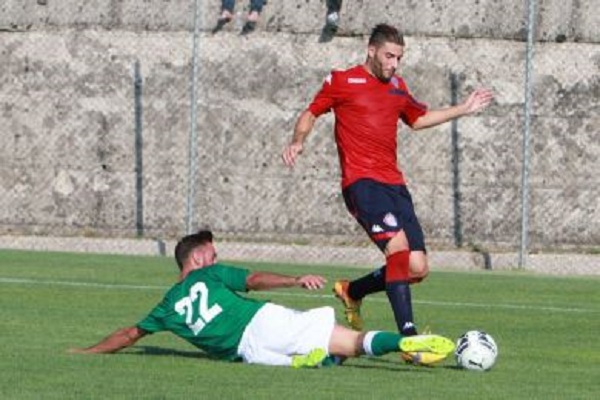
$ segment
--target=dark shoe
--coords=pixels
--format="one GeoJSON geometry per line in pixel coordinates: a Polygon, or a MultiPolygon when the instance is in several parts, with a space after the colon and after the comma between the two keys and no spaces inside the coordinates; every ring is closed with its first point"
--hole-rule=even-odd
{"type": "Polygon", "coordinates": [[[217,24],[216,25],[212,30],[212,34],[215,34],[222,30],[226,24],[230,22],[233,19],[230,17],[222,17],[217,20],[217,24]]]}
{"type": "Polygon", "coordinates": [[[334,26],[326,24],[322,29],[319,39],[320,44],[321,43],[326,43],[332,41],[336,34],[338,29],[337,26],[334,26]]]}
{"type": "Polygon", "coordinates": [[[322,30],[320,35],[319,42],[323,43],[330,42],[336,34],[338,30],[339,24],[339,12],[330,12],[326,17],[326,22],[322,30]]]}
{"type": "Polygon", "coordinates": [[[253,32],[256,28],[256,21],[247,21],[244,25],[240,34],[243,35],[247,35],[253,32]]]}

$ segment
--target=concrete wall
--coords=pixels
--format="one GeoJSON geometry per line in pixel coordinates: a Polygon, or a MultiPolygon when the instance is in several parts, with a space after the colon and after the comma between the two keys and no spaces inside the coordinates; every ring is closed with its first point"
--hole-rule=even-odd
{"type": "MultiPolygon", "coordinates": [[[[190,118],[191,29],[193,9],[190,1],[48,1],[45,6],[8,0],[0,6],[0,64],[0,232],[116,236],[150,235],[174,237],[185,230],[190,118]]],[[[364,243],[365,237],[345,211],[339,191],[338,169],[330,116],[320,119],[299,166],[292,172],[282,167],[279,154],[290,137],[295,117],[310,99],[331,67],[346,67],[364,60],[364,36],[340,36],[328,44],[317,43],[325,8],[322,2],[272,2],[266,6],[260,29],[247,40],[230,31],[213,36],[203,32],[200,42],[200,64],[195,221],[239,239],[350,243],[364,243]]],[[[525,43],[508,39],[523,37],[525,11],[520,1],[508,7],[487,0],[455,6],[449,2],[402,2],[346,2],[340,34],[366,34],[376,20],[400,21],[407,31],[407,53],[402,72],[416,96],[437,108],[477,87],[490,86],[496,92],[496,103],[480,115],[416,134],[400,130],[400,158],[430,243],[441,248],[459,243],[493,248],[518,246],[524,86],[525,43]]],[[[534,247],[594,247],[600,243],[599,134],[600,62],[597,15],[579,2],[544,2],[538,21],[538,39],[550,40],[536,45],[534,117],[532,123],[531,199],[530,238],[534,247]],[[567,43],[551,42],[560,35],[566,35],[567,43]]],[[[203,29],[210,29],[218,12],[218,4],[203,1],[203,29]]]]}
{"type": "MultiPolygon", "coordinates": [[[[469,0],[399,1],[384,0],[374,1],[346,1],[342,5],[342,21],[340,33],[344,35],[362,35],[378,22],[387,22],[401,26],[408,35],[425,36],[449,36],[466,38],[515,39],[520,40],[526,37],[525,29],[528,6],[526,1],[469,0]]],[[[17,30],[35,30],[52,28],[100,28],[114,30],[190,31],[193,27],[194,0],[33,0],[24,2],[20,0],[4,0],[0,7],[0,29],[17,30]]],[[[597,0],[588,1],[568,0],[539,0],[537,4],[536,35],[537,40],[551,41],[600,42],[600,15],[597,11],[600,5],[597,0]]],[[[264,8],[261,28],[271,32],[284,32],[313,34],[321,29],[326,8],[324,0],[285,1],[270,0],[264,8]]],[[[206,31],[212,27],[220,8],[220,0],[197,0],[200,6],[201,28],[206,31]]],[[[249,1],[237,0],[237,10],[247,10],[249,1]]]]}

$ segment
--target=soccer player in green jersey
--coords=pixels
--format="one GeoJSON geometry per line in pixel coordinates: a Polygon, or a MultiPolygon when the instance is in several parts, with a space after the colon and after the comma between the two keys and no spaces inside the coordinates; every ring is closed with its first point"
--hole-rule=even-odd
{"type": "Polygon", "coordinates": [[[162,331],[170,331],[215,358],[233,361],[241,360],[248,363],[302,367],[317,367],[331,362],[335,358],[342,359],[363,354],[378,355],[399,351],[421,351],[447,355],[454,349],[454,343],[449,339],[435,335],[421,335],[404,337],[396,333],[376,331],[358,332],[336,324],[333,307],[324,307],[301,311],[295,310],[264,301],[250,299],[240,296],[238,292],[289,287],[300,287],[310,290],[322,289],[327,281],[321,276],[316,275],[290,276],[265,272],[255,272],[218,263],[211,231],[201,231],[183,238],[175,246],[175,257],[180,270],[179,282],[174,285],[148,315],[135,325],[118,330],[91,347],[71,349],[73,353],[112,353],[133,345],[144,336],[162,331]]]}

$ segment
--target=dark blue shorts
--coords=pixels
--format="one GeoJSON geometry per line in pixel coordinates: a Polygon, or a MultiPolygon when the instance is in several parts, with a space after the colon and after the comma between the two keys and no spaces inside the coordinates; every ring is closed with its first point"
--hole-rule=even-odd
{"type": "Polygon", "coordinates": [[[426,251],[423,232],[415,212],[411,196],[405,185],[392,185],[381,183],[368,179],[360,179],[343,190],[343,194],[347,209],[356,219],[376,245],[383,251],[390,239],[400,231],[404,229],[411,251],[426,251]]]}

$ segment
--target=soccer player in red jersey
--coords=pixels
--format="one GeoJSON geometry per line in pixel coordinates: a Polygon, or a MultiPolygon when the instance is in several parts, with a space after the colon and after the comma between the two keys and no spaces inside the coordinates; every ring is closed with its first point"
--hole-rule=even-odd
{"type": "Polygon", "coordinates": [[[413,318],[410,284],[424,280],[429,270],[423,234],[402,174],[397,165],[397,135],[399,119],[414,130],[432,127],[460,117],[475,113],[487,107],[493,99],[492,91],[485,89],[476,90],[461,104],[431,111],[411,95],[404,81],[396,72],[404,51],[404,37],[396,28],[381,23],[373,29],[368,44],[366,62],[344,71],[334,71],[329,74],[311,104],[299,117],[295,125],[292,141],[283,151],[283,162],[292,168],[303,151],[305,141],[319,116],[332,110],[335,115],[335,135],[342,175],[342,190],[347,208],[386,257],[386,263],[382,268],[353,281],[337,281],[334,286],[334,292],[345,304],[347,321],[356,329],[362,329],[360,310],[361,300],[369,294],[385,290],[391,305],[399,332],[405,335],[418,334],[413,318]]]}

